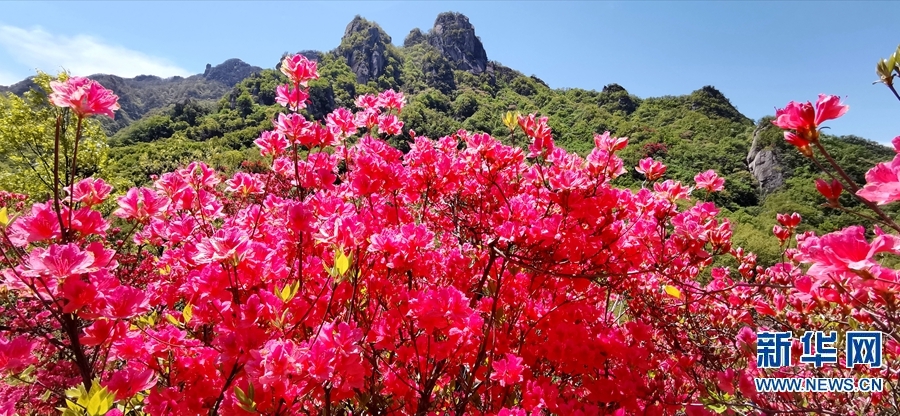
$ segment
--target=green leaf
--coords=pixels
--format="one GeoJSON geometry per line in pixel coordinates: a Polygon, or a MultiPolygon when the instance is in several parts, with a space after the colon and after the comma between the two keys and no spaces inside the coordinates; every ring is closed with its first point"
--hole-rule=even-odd
{"type": "Polygon", "coordinates": [[[193,315],[192,311],[193,305],[189,303],[184,307],[184,308],[182,312],[183,319],[185,324],[187,324],[191,319],[193,315]]]}
{"type": "Polygon", "coordinates": [[[235,386],[235,395],[239,402],[243,404],[243,403],[247,402],[247,398],[245,393],[244,392],[239,386],[235,386]]]}
{"type": "Polygon", "coordinates": [[[288,298],[290,294],[290,285],[286,285],[280,290],[276,291],[276,293],[278,297],[281,301],[286,303],[288,298]]]}
{"type": "Polygon", "coordinates": [[[338,274],[342,276],[346,273],[350,266],[350,262],[348,257],[344,254],[342,249],[338,249],[336,252],[335,262],[335,266],[338,274]]]}
{"type": "Polygon", "coordinates": [[[101,416],[100,410],[102,405],[102,395],[94,393],[91,396],[88,401],[87,407],[87,411],[89,415],[94,416],[94,415],[101,416]]]}
{"type": "Polygon", "coordinates": [[[671,296],[679,299],[683,296],[682,295],[681,291],[676,287],[670,285],[666,285],[664,288],[665,292],[666,293],[671,296]]]}

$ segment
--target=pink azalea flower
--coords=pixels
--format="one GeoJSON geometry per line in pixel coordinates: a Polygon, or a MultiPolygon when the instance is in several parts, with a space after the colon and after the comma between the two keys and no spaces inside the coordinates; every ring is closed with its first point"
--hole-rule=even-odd
{"type": "Polygon", "coordinates": [[[391,136],[399,134],[401,131],[403,124],[396,115],[392,114],[387,114],[379,117],[379,123],[378,121],[379,131],[391,136]]]}
{"type": "Polygon", "coordinates": [[[354,116],[347,108],[339,108],[330,113],[326,118],[326,123],[327,127],[334,131],[336,135],[345,136],[349,136],[355,133],[357,129],[357,127],[354,122],[354,116]]]}
{"type": "Polygon", "coordinates": [[[145,221],[161,213],[168,206],[168,201],[163,197],[157,194],[154,190],[146,188],[131,188],[126,195],[119,198],[118,201],[119,208],[113,214],[124,219],[130,219],[140,221],[145,221]]]}
{"type": "MultiPolygon", "coordinates": [[[[866,173],[866,183],[864,187],[857,192],[857,195],[877,204],[882,205],[900,200],[900,156],[897,156],[890,162],[879,163],[866,173]]],[[[900,136],[894,139],[896,146],[899,141],[900,136]]]]}
{"type": "Polygon", "coordinates": [[[529,147],[529,157],[534,157],[543,154],[552,152],[555,146],[551,130],[548,124],[548,117],[542,117],[538,118],[533,114],[526,116],[519,116],[517,120],[519,125],[528,137],[533,140],[529,147]]]}
{"type": "Polygon", "coordinates": [[[405,98],[402,92],[397,92],[393,90],[385,90],[378,96],[377,101],[377,106],[390,109],[395,109],[399,111],[404,107],[405,103],[405,98]]]}
{"type": "Polygon", "coordinates": [[[791,101],[786,107],[776,110],[776,118],[772,123],[785,130],[794,130],[799,137],[790,139],[791,144],[802,148],[805,143],[818,141],[818,129],[823,122],[837,118],[845,114],[849,107],[841,102],[839,97],[820,94],[815,107],[810,102],[802,103],[791,101]]]}
{"type": "Polygon", "coordinates": [[[308,134],[308,130],[312,124],[299,114],[279,114],[278,119],[273,122],[275,129],[277,133],[284,136],[290,142],[297,142],[302,137],[308,134]]]}
{"type": "Polygon", "coordinates": [[[803,261],[813,263],[807,273],[820,279],[829,280],[833,277],[833,273],[864,271],[879,264],[872,258],[878,253],[895,251],[896,237],[885,235],[877,235],[871,243],[867,241],[864,228],[860,226],[851,226],[840,231],[828,234],[819,238],[813,237],[798,238],[798,247],[804,256],[803,261]]]}
{"type": "Polygon", "coordinates": [[[616,152],[624,149],[628,143],[628,137],[612,137],[609,131],[605,131],[603,135],[595,134],[594,139],[595,147],[600,150],[604,150],[610,152],[616,152]]]}
{"type": "Polygon", "coordinates": [[[100,268],[95,264],[93,252],[83,251],[75,244],[58,245],[54,244],[46,249],[36,248],[28,255],[22,275],[32,277],[50,277],[56,279],[63,279],[70,276],[75,276],[96,271],[100,268]]]}
{"type": "Polygon", "coordinates": [[[660,162],[656,161],[651,158],[645,158],[640,160],[637,168],[636,169],[637,172],[644,174],[648,181],[654,181],[662,177],[662,175],[666,172],[667,168],[665,165],[660,162]]]}
{"type": "Polygon", "coordinates": [[[801,217],[799,213],[795,212],[789,215],[785,214],[777,214],[776,218],[779,223],[785,227],[792,229],[799,225],[801,221],[801,217]]]}
{"type": "Polygon", "coordinates": [[[233,178],[226,181],[227,186],[225,190],[227,192],[237,193],[245,196],[253,194],[259,194],[263,192],[263,183],[254,176],[244,172],[236,172],[233,178]]]}
{"type": "Polygon", "coordinates": [[[143,291],[137,288],[125,286],[120,286],[105,294],[107,306],[102,312],[102,316],[113,320],[118,319],[128,319],[134,316],[147,312],[150,308],[149,303],[149,299],[143,291]]]}
{"type": "Polygon", "coordinates": [[[281,105],[294,111],[298,111],[301,109],[305,108],[309,97],[308,93],[304,90],[299,88],[293,88],[288,85],[279,85],[276,90],[276,102],[281,105]]]}
{"type": "Polygon", "coordinates": [[[298,137],[298,143],[309,148],[322,147],[330,145],[336,145],[340,143],[338,138],[331,129],[328,128],[317,122],[314,122],[309,124],[303,135],[298,137]]]}
{"type": "Polygon", "coordinates": [[[279,156],[286,150],[290,143],[286,139],[283,134],[272,131],[264,131],[259,138],[253,142],[260,148],[260,152],[262,156],[279,156]]]}
{"type": "Polygon", "coordinates": [[[838,201],[842,192],[843,188],[842,184],[837,179],[833,180],[829,183],[821,179],[817,179],[815,184],[817,191],[827,199],[831,205],[839,205],[838,201]]]}
{"type": "Polygon", "coordinates": [[[244,256],[250,246],[249,237],[238,229],[218,230],[213,237],[204,240],[197,245],[197,250],[194,260],[200,263],[206,263],[223,261],[240,261],[244,256]]]}
{"type": "Polygon", "coordinates": [[[36,344],[23,336],[13,338],[10,342],[0,336],[0,373],[4,373],[8,372],[17,373],[23,370],[38,360],[31,354],[36,344]]]}
{"type": "Polygon", "coordinates": [[[319,78],[317,71],[317,62],[308,60],[304,55],[297,54],[297,55],[286,56],[281,63],[280,71],[286,75],[291,80],[293,84],[298,85],[307,86],[308,81],[319,78]]]}
{"type": "Polygon", "coordinates": [[[37,242],[44,241],[61,237],[60,225],[58,217],[50,204],[37,203],[32,206],[30,215],[20,218],[13,223],[10,228],[10,239],[13,244],[21,247],[33,242],[37,242]]]}
{"type": "Polygon", "coordinates": [[[364,94],[366,95],[361,95],[356,98],[355,104],[359,109],[364,110],[374,109],[379,106],[378,97],[370,94],[364,94]]]}
{"type": "Polygon", "coordinates": [[[66,189],[73,197],[75,202],[80,202],[90,207],[102,203],[109,195],[113,188],[102,179],[94,178],[85,178],[72,187],[66,189]]]}
{"type": "Polygon", "coordinates": [[[698,174],[694,178],[698,188],[705,189],[710,192],[717,192],[724,189],[724,178],[720,178],[712,169],[698,174]]]}
{"type": "Polygon", "coordinates": [[[49,95],[50,102],[59,107],[69,107],[80,117],[87,117],[97,114],[102,114],[114,119],[114,111],[119,110],[118,97],[99,83],[95,81],[80,77],[70,77],[65,82],[53,81],[49,84],[53,92],[49,95]]]}
{"type": "Polygon", "coordinates": [[[523,379],[523,372],[525,368],[522,363],[524,359],[508,353],[504,359],[497,360],[493,362],[493,371],[490,377],[491,379],[499,382],[501,386],[506,386],[521,382],[523,379]]]}
{"type": "Polygon", "coordinates": [[[132,363],[125,368],[115,372],[109,380],[104,385],[110,390],[115,392],[117,400],[126,400],[132,398],[139,392],[152,388],[156,383],[156,377],[153,371],[145,368],[143,369],[132,363]]]}

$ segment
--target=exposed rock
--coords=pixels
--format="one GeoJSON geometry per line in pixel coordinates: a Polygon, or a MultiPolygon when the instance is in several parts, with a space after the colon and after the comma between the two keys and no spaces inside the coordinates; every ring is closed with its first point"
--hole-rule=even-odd
{"type": "Polygon", "coordinates": [[[486,52],[480,40],[475,34],[475,29],[467,17],[460,13],[449,12],[439,14],[434,25],[427,37],[428,43],[440,51],[457,69],[479,74],[485,71],[488,63],[486,52]]]}
{"type": "Polygon", "coordinates": [[[309,60],[319,62],[317,61],[321,61],[323,54],[322,52],[313,50],[302,50],[304,51],[299,51],[298,54],[302,55],[308,59],[309,60]]]}
{"type": "Polygon", "coordinates": [[[232,87],[255,72],[260,72],[262,68],[252,66],[239,59],[230,59],[214,67],[209,64],[207,64],[203,77],[209,80],[220,82],[229,87],[232,87]]]}
{"type": "Polygon", "coordinates": [[[357,15],[347,26],[339,48],[337,52],[346,59],[348,65],[357,77],[357,82],[364,84],[370,80],[374,80],[384,74],[386,63],[386,50],[392,39],[376,24],[357,15]]]}
{"type": "Polygon", "coordinates": [[[759,123],[753,133],[753,138],[747,158],[748,169],[758,182],[761,196],[764,196],[776,190],[784,184],[787,174],[776,148],[772,146],[767,146],[763,143],[762,136],[770,126],[766,123],[759,123]]]}
{"type": "Polygon", "coordinates": [[[425,34],[418,28],[413,28],[407,36],[404,41],[403,47],[410,47],[419,44],[427,42],[427,38],[425,34]]]}

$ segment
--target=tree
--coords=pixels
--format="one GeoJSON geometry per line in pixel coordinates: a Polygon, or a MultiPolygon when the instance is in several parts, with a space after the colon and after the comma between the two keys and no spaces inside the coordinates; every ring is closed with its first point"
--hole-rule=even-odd
{"type": "MultiPolygon", "coordinates": [[[[77,120],[68,112],[49,104],[50,82],[55,79],[41,72],[33,80],[39,87],[26,92],[21,98],[10,93],[0,94],[0,176],[0,189],[25,194],[38,201],[47,199],[53,193],[53,159],[57,117],[63,121],[60,125],[60,145],[66,155],[74,148],[77,120]]],[[[79,150],[79,165],[76,175],[104,177],[107,151],[106,136],[97,120],[87,119],[82,127],[82,140],[79,150]]],[[[61,161],[61,170],[65,172],[64,182],[69,183],[72,160],[65,155],[61,161]]],[[[63,81],[69,77],[63,72],[57,79],[63,81]]]]}

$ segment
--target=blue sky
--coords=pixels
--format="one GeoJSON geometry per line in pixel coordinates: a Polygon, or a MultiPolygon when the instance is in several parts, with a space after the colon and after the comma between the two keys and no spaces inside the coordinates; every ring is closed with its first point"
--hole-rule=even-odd
{"type": "Polygon", "coordinates": [[[466,14],[475,26],[490,59],[546,81],[552,88],[573,87],[598,90],[612,82],[641,97],[686,94],[708,84],[720,89],[743,114],[756,119],[793,100],[813,102],[819,93],[841,95],[852,109],[841,119],[828,123],[833,134],[854,134],[884,143],[900,134],[900,104],[883,85],[873,85],[875,63],[895,50],[900,42],[900,2],[825,1],[781,2],[748,1],[710,2],[589,1],[573,2],[372,2],[70,2],[48,3],[2,1],[0,5],[0,85],[7,85],[34,74],[34,68],[53,72],[63,67],[81,76],[100,72],[128,76],[148,73],[163,76],[200,74],[208,62],[214,65],[232,57],[263,67],[273,67],[283,52],[307,49],[330,50],[337,46],[347,24],[357,13],[380,24],[398,46],[414,26],[427,30],[441,11],[457,11],[466,14]]]}

